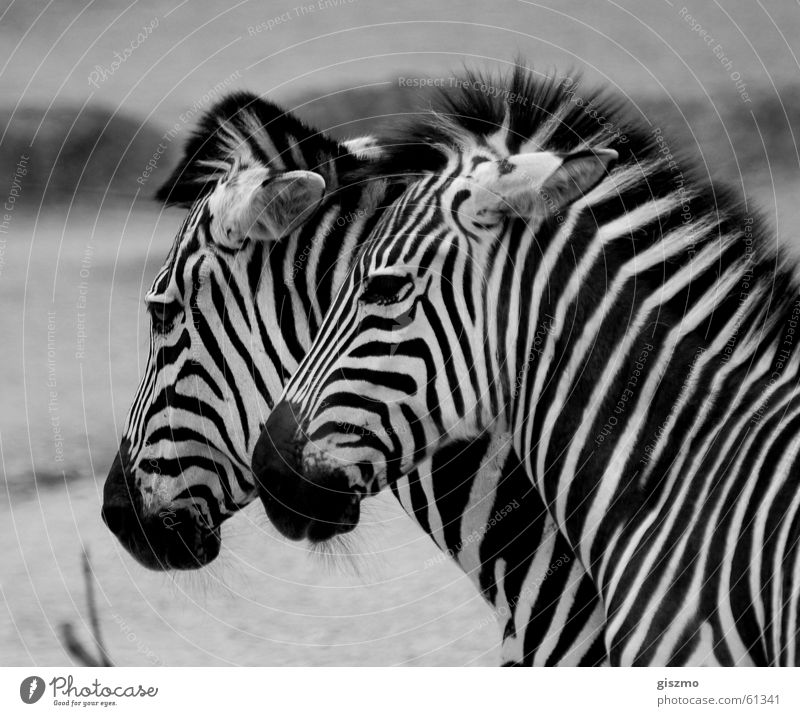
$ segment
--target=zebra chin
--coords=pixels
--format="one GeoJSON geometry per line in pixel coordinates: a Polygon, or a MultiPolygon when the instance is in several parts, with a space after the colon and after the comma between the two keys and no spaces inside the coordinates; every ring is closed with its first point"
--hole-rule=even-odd
{"type": "Polygon", "coordinates": [[[200,569],[213,561],[219,554],[221,546],[221,534],[218,526],[208,526],[198,510],[187,507],[162,510],[153,515],[145,514],[140,493],[136,488],[129,469],[124,466],[121,455],[126,453],[123,446],[115,459],[105,483],[103,503],[101,515],[104,522],[115,535],[126,550],[144,567],[156,571],[200,569]]]}
{"type": "Polygon", "coordinates": [[[307,539],[313,543],[319,543],[353,530],[359,522],[361,493],[355,490],[343,470],[319,464],[313,470],[302,464],[301,456],[307,440],[303,435],[295,418],[296,411],[290,403],[281,402],[273,410],[256,444],[252,461],[252,469],[258,486],[257,491],[270,521],[283,536],[293,540],[307,539]]]}

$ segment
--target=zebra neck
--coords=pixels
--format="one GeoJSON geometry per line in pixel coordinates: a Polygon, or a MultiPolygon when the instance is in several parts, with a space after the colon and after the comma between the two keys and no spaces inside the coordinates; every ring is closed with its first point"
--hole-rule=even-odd
{"type": "Polygon", "coordinates": [[[701,220],[675,226],[632,247],[631,236],[674,208],[670,197],[650,203],[599,226],[582,206],[516,258],[519,280],[501,303],[496,341],[509,359],[506,373],[514,446],[563,533],[600,586],[613,550],[690,482],[701,465],[715,469],[714,490],[727,491],[735,478],[716,466],[737,444],[728,445],[726,430],[744,439],[748,421],[774,410],[800,404],[794,390],[800,358],[794,342],[800,304],[792,277],[776,268],[778,256],[750,251],[740,228],[724,221],[701,220]],[[521,322],[509,320],[522,306],[530,308],[521,322]]]}

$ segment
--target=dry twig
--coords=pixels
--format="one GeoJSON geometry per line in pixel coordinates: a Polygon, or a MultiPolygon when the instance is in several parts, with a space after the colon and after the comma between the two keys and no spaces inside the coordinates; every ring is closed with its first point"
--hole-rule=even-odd
{"type": "Polygon", "coordinates": [[[62,642],[73,658],[84,666],[99,667],[109,667],[113,666],[105,647],[102,638],[94,591],[94,579],[89,559],[88,553],[84,547],[82,558],[82,564],[86,591],[87,607],[90,628],[93,640],[98,652],[98,657],[93,656],[91,652],[79,640],[71,623],[67,622],[61,624],[60,628],[62,642]]]}

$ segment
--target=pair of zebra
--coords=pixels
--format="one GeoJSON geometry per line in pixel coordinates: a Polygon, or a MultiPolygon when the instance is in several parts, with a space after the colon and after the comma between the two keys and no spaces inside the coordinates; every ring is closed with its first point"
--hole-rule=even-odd
{"type": "Polygon", "coordinates": [[[338,143],[252,95],[233,95],[206,114],[159,198],[190,210],[146,300],[152,323],[150,357],[105,488],[103,519],[140,562],[155,569],[201,567],[219,554],[221,522],[258,496],[275,526],[290,538],[322,541],[356,526],[361,498],[388,486],[408,512],[469,575],[503,623],[503,661],[510,664],[795,664],[798,660],[800,593],[800,506],[796,331],[800,292],[758,218],[741,209],[733,197],[662,153],[654,134],[599,92],[578,94],[574,81],[538,77],[521,66],[498,83],[471,75],[391,136],[338,143]]]}

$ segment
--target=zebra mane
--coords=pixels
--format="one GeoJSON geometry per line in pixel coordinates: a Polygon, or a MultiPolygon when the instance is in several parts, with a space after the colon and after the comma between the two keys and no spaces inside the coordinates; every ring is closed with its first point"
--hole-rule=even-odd
{"type": "Polygon", "coordinates": [[[262,165],[278,172],[299,169],[314,171],[322,175],[330,193],[342,184],[342,175],[351,173],[360,162],[346,147],[323,133],[309,127],[297,117],[273,103],[247,92],[236,92],[227,96],[202,115],[196,129],[185,145],[183,157],[169,178],[158,191],[155,198],[166,205],[189,207],[211,190],[218,180],[240,168],[262,165]]]}
{"type": "Polygon", "coordinates": [[[370,170],[396,177],[441,169],[454,153],[467,144],[494,146],[501,140],[510,155],[524,151],[549,150],[565,152],[588,147],[609,147],[617,150],[621,161],[654,156],[655,142],[642,123],[633,120],[622,99],[602,90],[583,90],[581,79],[540,75],[518,63],[509,75],[497,77],[478,71],[466,70],[462,76],[450,78],[449,86],[439,89],[428,108],[410,115],[381,137],[384,157],[370,170]],[[598,117],[606,121],[599,124],[598,117]]]}

